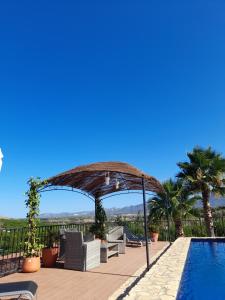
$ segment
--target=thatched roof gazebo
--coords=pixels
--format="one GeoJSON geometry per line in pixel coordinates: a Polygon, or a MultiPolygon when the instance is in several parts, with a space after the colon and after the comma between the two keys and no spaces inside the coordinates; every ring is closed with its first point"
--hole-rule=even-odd
{"type": "Polygon", "coordinates": [[[145,189],[149,191],[156,192],[162,191],[162,187],[160,183],[154,177],[150,176],[130,165],[126,163],[118,162],[101,162],[77,167],[68,171],[62,173],[48,179],[48,183],[55,186],[66,186],[81,190],[94,198],[100,198],[112,193],[121,191],[138,190],[142,190],[142,178],[145,182],[145,189]],[[105,182],[106,177],[110,178],[108,186],[105,182]]]}
{"type": "Polygon", "coordinates": [[[142,191],[143,197],[145,239],[146,239],[146,249],[147,267],[149,270],[149,253],[147,235],[146,197],[146,191],[155,192],[163,192],[163,188],[159,181],[149,175],[126,163],[120,162],[101,162],[77,167],[52,177],[46,180],[47,184],[41,191],[54,190],[58,189],[62,190],[70,188],[73,191],[79,191],[95,201],[106,198],[114,193],[136,191],[142,191]]]}

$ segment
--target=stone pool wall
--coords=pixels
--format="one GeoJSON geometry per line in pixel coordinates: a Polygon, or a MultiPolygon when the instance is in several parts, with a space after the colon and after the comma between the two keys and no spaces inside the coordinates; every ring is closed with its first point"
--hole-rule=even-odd
{"type": "Polygon", "coordinates": [[[167,251],[158,261],[132,289],[129,293],[124,299],[129,300],[172,300],[176,299],[177,294],[188,251],[191,239],[192,238],[178,238],[173,244],[167,251]]]}

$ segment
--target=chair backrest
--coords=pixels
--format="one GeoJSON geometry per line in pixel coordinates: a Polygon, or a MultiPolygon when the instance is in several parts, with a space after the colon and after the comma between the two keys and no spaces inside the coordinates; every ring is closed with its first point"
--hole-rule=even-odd
{"type": "Polygon", "coordinates": [[[131,231],[127,226],[125,226],[124,231],[126,235],[127,239],[133,240],[131,239],[137,239],[138,238],[137,235],[136,235],[133,233],[131,231]]]}
{"type": "Polygon", "coordinates": [[[83,243],[83,233],[81,232],[70,231],[66,231],[65,233],[66,237],[66,246],[68,243],[69,248],[73,248],[73,249],[82,247],[83,243]]]}
{"type": "Polygon", "coordinates": [[[67,268],[71,269],[84,270],[85,268],[85,259],[86,253],[83,241],[83,234],[82,232],[66,231],[66,239],[65,256],[64,267],[67,268]]]}
{"type": "Polygon", "coordinates": [[[84,242],[89,242],[95,240],[95,235],[91,233],[87,233],[83,238],[84,242]]]}
{"type": "Polygon", "coordinates": [[[60,238],[65,238],[65,234],[67,231],[70,232],[77,232],[78,231],[77,228],[60,228],[59,231],[60,238]]]}
{"type": "Polygon", "coordinates": [[[108,235],[108,239],[115,240],[116,240],[122,237],[124,233],[124,229],[123,226],[117,226],[113,228],[109,231],[108,235]]]}
{"type": "Polygon", "coordinates": [[[66,240],[66,232],[77,232],[77,229],[75,228],[70,228],[70,229],[65,228],[61,228],[59,229],[60,245],[59,258],[60,260],[64,260],[65,256],[66,240]]]}

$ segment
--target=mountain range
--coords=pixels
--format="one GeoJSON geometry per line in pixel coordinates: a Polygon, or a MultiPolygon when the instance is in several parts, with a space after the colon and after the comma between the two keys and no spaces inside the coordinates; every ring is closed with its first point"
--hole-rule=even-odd
{"type": "MultiPolygon", "coordinates": [[[[126,207],[118,208],[111,208],[107,209],[107,207],[105,210],[108,216],[117,215],[137,214],[138,212],[143,213],[143,207],[142,203],[137,205],[125,206],[126,207]]],[[[44,213],[40,214],[40,218],[64,218],[68,217],[85,216],[93,216],[94,214],[94,210],[90,211],[86,211],[72,212],[50,213],[44,213]]],[[[210,201],[212,208],[225,206],[225,198],[219,198],[211,197],[210,201]]],[[[202,207],[201,201],[196,202],[196,207],[198,208],[202,207]]]]}
{"type": "MultiPolygon", "coordinates": [[[[106,213],[109,216],[116,215],[133,214],[137,214],[140,210],[141,214],[143,212],[143,208],[142,204],[137,204],[139,205],[124,206],[126,207],[118,208],[113,208],[105,209],[106,213]]],[[[90,211],[85,211],[73,212],[51,213],[44,213],[40,214],[40,218],[64,218],[68,217],[85,216],[93,216],[94,214],[94,210],[90,211]]]]}

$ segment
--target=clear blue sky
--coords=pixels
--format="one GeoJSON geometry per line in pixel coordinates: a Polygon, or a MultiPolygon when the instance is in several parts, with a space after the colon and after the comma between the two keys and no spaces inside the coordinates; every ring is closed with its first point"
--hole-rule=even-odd
{"type": "MultiPolygon", "coordinates": [[[[0,146],[5,156],[2,171],[0,175],[0,198],[1,204],[0,215],[19,217],[25,216],[24,193],[27,189],[26,182],[30,176],[39,176],[45,178],[81,164],[99,161],[119,160],[133,164],[161,180],[175,175],[177,171],[176,162],[185,159],[185,153],[197,144],[204,146],[211,145],[220,152],[225,153],[225,4],[223,0],[155,1],[148,0],[130,1],[92,1],[21,1],[14,0],[2,2],[0,12],[0,113],[0,146]]],[[[41,212],[79,211],[93,208],[93,203],[88,199],[69,193],[52,192],[44,194],[41,201],[41,212]]],[[[105,207],[130,205],[141,202],[140,197],[131,196],[115,198],[105,201],[105,207]]]]}

